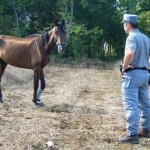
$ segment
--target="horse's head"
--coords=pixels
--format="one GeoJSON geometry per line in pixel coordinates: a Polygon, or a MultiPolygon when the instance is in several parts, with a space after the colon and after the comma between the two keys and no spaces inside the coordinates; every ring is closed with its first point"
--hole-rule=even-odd
{"type": "Polygon", "coordinates": [[[54,36],[54,40],[58,48],[58,51],[59,53],[64,51],[65,41],[65,29],[64,31],[65,20],[61,21],[63,22],[57,22],[55,19],[54,22],[54,26],[55,24],[54,31],[55,29],[54,33],[55,31],[54,36]]]}

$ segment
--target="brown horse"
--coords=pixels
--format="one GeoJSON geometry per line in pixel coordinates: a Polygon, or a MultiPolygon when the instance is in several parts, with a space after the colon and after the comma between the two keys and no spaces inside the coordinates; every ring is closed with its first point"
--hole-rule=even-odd
{"type": "MultiPolygon", "coordinates": [[[[48,64],[49,60],[49,55],[51,52],[54,46],[57,45],[58,47],[58,52],[62,52],[64,49],[65,35],[64,26],[65,22],[64,20],[61,22],[54,21],[54,27],[49,31],[43,34],[39,35],[38,34],[27,36],[29,37],[22,38],[18,38],[10,36],[6,36],[2,35],[0,37],[0,83],[3,74],[7,65],[7,64],[18,67],[22,68],[31,69],[34,71],[34,87],[33,102],[38,106],[43,106],[44,104],[41,100],[40,98],[42,93],[45,88],[45,83],[43,71],[43,68],[48,64]],[[39,86],[39,81],[41,82],[41,86],[39,86]]],[[[3,103],[1,88],[0,86],[0,102],[3,103]]]]}

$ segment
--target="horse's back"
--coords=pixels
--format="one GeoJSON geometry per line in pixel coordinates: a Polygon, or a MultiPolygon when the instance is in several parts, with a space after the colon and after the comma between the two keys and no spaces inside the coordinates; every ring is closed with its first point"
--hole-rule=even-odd
{"type": "Polygon", "coordinates": [[[23,38],[19,38],[10,36],[4,36],[0,37],[0,43],[3,43],[1,44],[0,45],[0,57],[4,62],[13,66],[30,69],[33,69],[35,66],[40,65],[43,69],[48,62],[48,58],[47,54],[45,50],[45,46],[43,43],[43,41],[41,35],[35,34],[36,35],[31,35],[27,37],[23,38]]]}
{"type": "Polygon", "coordinates": [[[25,68],[31,68],[31,56],[32,44],[34,40],[34,38],[20,38],[8,36],[0,36],[0,58],[5,62],[8,64],[18,67],[25,68]]]}

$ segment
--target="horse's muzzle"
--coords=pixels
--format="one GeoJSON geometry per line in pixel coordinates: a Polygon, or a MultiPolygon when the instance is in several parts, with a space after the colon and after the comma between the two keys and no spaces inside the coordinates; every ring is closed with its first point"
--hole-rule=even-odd
{"type": "Polygon", "coordinates": [[[58,52],[60,53],[64,52],[65,47],[64,44],[59,44],[58,47],[58,52]]]}

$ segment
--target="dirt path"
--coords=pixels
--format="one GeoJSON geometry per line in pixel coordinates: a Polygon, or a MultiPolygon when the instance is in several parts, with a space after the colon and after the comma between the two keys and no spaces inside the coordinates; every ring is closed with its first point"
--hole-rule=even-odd
{"type": "MultiPolygon", "coordinates": [[[[43,108],[36,108],[32,102],[32,95],[33,91],[32,84],[32,73],[30,72],[26,73],[22,71],[23,79],[26,77],[27,82],[19,78],[19,80],[12,78],[7,85],[7,77],[3,83],[3,93],[5,101],[3,105],[0,105],[0,150],[48,150],[52,149],[59,150],[133,150],[146,150],[150,149],[150,139],[141,139],[139,145],[127,145],[129,144],[122,145],[117,142],[118,138],[124,133],[125,121],[120,92],[120,76],[118,71],[112,70],[85,69],[81,68],[75,69],[68,68],[50,67],[45,71],[46,79],[46,85],[47,85],[42,97],[43,101],[47,106],[43,108]],[[48,148],[46,144],[48,140],[54,143],[53,148],[48,148]]],[[[9,76],[7,72],[5,76],[9,76]]]]}

